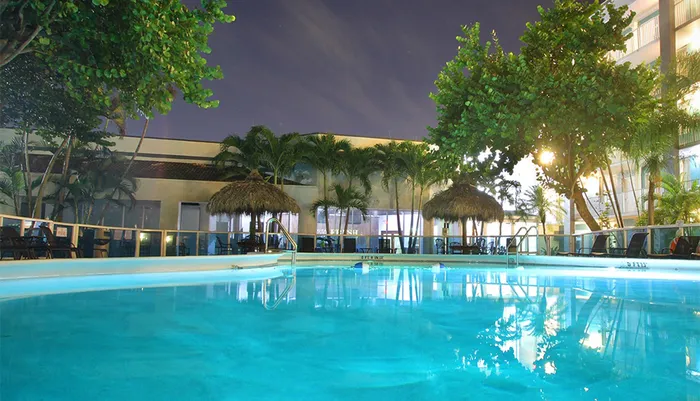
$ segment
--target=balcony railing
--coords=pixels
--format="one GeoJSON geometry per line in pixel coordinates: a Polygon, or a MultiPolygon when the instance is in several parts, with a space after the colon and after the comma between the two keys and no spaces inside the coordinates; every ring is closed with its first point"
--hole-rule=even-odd
{"type": "MultiPolygon", "coordinates": [[[[610,55],[613,60],[618,60],[633,53],[647,45],[660,39],[659,24],[659,17],[658,15],[640,24],[632,33],[632,37],[626,41],[626,51],[613,51],[610,55]]],[[[675,9],[675,21],[676,29],[695,20],[700,18],[700,0],[676,0],[675,9]]]]}
{"type": "MultiPolygon", "coordinates": [[[[660,39],[659,22],[659,18],[658,15],[640,24],[632,33],[632,35],[626,42],[626,51],[616,51],[611,53],[612,60],[618,60],[634,52],[647,45],[660,39]]],[[[692,0],[695,2],[700,0],[692,0]]]]}
{"type": "Polygon", "coordinates": [[[685,130],[680,134],[679,139],[679,147],[682,148],[695,145],[700,143],[700,129],[697,128],[693,129],[689,129],[685,130]]]}
{"type": "Polygon", "coordinates": [[[677,28],[690,22],[700,17],[700,0],[677,0],[675,6],[675,20],[677,28]]]}

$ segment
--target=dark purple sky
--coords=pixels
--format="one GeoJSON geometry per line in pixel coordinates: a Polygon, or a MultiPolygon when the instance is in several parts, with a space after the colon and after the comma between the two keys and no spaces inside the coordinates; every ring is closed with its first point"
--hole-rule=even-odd
{"type": "MultiPolygon", "coordinates": [[[[220,102],[219,108],[206,110],[178,101],[169,115],[157,117],[152,121],[148,136],[219,141],[231,133],[245,133],[252,124],[266,125],[279,134],[290,132],[332,132],[343,134],[420,140],[426,135],[426,126],[435,124],[435,106],[428,96],[434,89],[434,81],[443,65],[455,55],[460,25],[481,22],[484,34],[496,29],[505,49],[514,52],[520,47],[518,39],[528,21],[537,20],[537,4],[552,5],[551,0],[229,0],[228,12],[238,17],[235,23],[216,26],[210,41],[212,52],[208,57],[210,63],[221,65],[225,78],[210,84],[220,102]]],[[[130,135],[137,135],[141,123],[131,123],[130,135]]]]}

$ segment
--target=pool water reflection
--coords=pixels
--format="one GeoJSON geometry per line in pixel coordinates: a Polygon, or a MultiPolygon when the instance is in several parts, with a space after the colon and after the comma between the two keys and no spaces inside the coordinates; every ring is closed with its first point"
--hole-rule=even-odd
{"type": "Polygon", "coordinates": [[[0,302],[0,399],[141,400],[207,399],[226,400],[408,400],[440,399],[449,400],[700,400],[700,281],[643,280],[533,275],[527,272],[455,269],[438,272],[417,268],[375,269],[364,275],[358,270],[328,268],[297,271],[296,283],[274,310],[265,310],[282,294],[290,279],[53,295],[0,302]]]}

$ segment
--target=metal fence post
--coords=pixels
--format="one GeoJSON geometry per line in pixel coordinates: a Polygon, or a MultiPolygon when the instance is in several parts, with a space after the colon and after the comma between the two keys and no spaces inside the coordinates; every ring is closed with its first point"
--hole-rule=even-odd
{"type": "Polygon", "coordinates": [[[200,240],[200,233],[198,230],[196,233],[195,256],[199,256],[200,240]]]}
{"type": "Polygon", "coordinates": [[[135,230],[135,250],[134,257],[140,257],[141,236],[141,231],[139,230],[135,230]]]}
{"type": "Polygon", "coordinates": [[[167,247],[166,249],[167,232],[163,230],[161,233],[160,256],[162,257],[166,256],[167,250],[166,252],[167,247]]]}

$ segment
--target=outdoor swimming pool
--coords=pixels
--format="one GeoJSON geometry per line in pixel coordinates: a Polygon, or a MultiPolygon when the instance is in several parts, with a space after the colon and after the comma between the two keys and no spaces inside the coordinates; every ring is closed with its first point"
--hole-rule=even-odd
{"type": "MultiPolygon", "coordinates": [[[[82,287],[93,291],[16,298],[0,301],[0,398],[4,400],[501,400],[697,400],[700,395],[700,276],[668,274],[661,279],[620,278],[605,270],[560,271],[499,269],[478,267],[445,269],[409,267],[379,267],[368,270],[324,266],[296,270],[296,277],[259,278],[218,276],[205,283],[104,290],[125,285],[125,276],[106,276],[82,287]]],[[[55,291],[76,279],[55,279],[48,287],[55,291]]],[[[126,285],[155,285],[144,276],[126,285]]]]}

